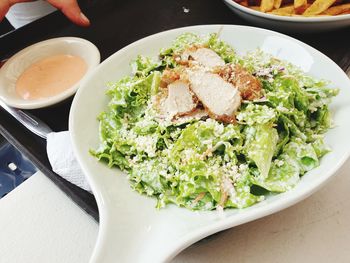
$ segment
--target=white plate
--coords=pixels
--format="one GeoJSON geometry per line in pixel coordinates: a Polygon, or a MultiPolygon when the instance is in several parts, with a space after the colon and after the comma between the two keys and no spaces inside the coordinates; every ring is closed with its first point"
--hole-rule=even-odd
{"type": "Polygon", "coordinates": [[[305,33],[303,32],[313,33],[322,31],[326,31],[335,29],[349,27],[350,25],[350,14],[334,16],[314,17],[300,17],[282,16],[270,14],[265,13],[248,8],[241,5],[237,3],[233,0],[223,0],[226,5],[235,13],[241,17],[253,23],[258,26],[277,30],[283,32],[290,32],[305,33]]]}
{"type": "Polygon", "coordinates": [[[85,79],[75,97],[71,109],[69,124],[74,150],[78,160],[92,188],[98,204],[100,216],[100,227],[98,239],[91,262],[160,262],[169,260],[182,250],[193,243],[211,234],[270,214],[290,206],[307,197],[327,181],[346,160],[350,151],[350,123],[348,119],[350,112],[350,81],[342,70],[330,59],[311,47],[285,35],[266,30],[250,27],[227,25],[207,25],[182,28],[164,32],[142,39],[120,50],[105,61],[90,75],[85,79]],[[99,143],[97,115],[107,108],[108,99],[105,95],[105,83],[117,80],[131,72],[130,63],[138,54],[156,56],[161,47],[167,47],[179,35],[184,32],[205,33],[220,32],[220,38],[232,45],[239,54],[259,48],[281,59],[287,60],[299,66],[313,76],[333,81],[331,86],[341,88],[340,95],[333,101],[332,108],[337,126],[328,132],[326,141],[334,150],[323,158],[319,167],[304,175],[298,186],[286,193],[275,196],[244,210],[232,209],[220,214],[216,211],[206,212],[193,212],[172,205],[160,210],[155,209],[155,200],[132,191],[125,174],[117,169],[110,169],[103,163],[99,162],[89,154],[89,149],[96,149],[99,143]]]}
{"type": "Polygon", "coordinates": [[[32,109],[46,107],[55,104],[64,100],[71,96],[76,92],[80,85],[80,81],[68,89],[52,97],[32,100],[25,100],[17,94],[15,88],[18,77],[31,65],[36,62],[47,57],[63,54],[78,56],[82,58],[86,63],[88,68],[87,71],[82,79],[100,63],[100,55],[99,51],[95,45],[85,39],[73,37],[60,37],[42,41],[25,48],[14,55],[6,62],[0,70],[0,99],[4,101],[9,106],[22,109],[32,109]]]}

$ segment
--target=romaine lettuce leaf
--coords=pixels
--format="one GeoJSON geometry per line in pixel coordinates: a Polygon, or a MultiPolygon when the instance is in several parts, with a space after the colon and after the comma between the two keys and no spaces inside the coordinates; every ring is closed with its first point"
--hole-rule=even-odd
{"type": "Polygon", "coordinates": [[[267,178],[263,178],[260,176],[250,178],[254,184],[264,188],[271,192],[284,192],[289,190],[295,186],[299,182],[300,178],[299,174],[300,170],[298,165],[293,159],[289,159],[287,155],[283,155],[279,157],[281,158],[275,160],[272,164],[267,178]]]}
{"type": "Polygon", "coordinates": [[[133,74],[138,77],[145,77],[149,75],[152,72],[156,70],[159,70],[162,65],[162,63],[161,61],[157,61],[148,57],[143,56],[139,55],[131,64],[133,74]]]}
{"type": "Polygon", "coordinates": [[[245,143],[244,148],[245,153],[248,159],[254,162],[260,172],[260,176],[263,178],[267,177],[270,169],[272,158],[276,150],[278,139],[278,133],[276,129],[270,124],[265,124],[263,125],[259,125],[249,126],[245,129],[246,139],[245,143]]]}

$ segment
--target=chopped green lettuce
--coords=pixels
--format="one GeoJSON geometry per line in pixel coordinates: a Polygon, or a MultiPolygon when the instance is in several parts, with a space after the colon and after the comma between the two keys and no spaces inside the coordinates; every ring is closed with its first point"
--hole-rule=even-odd
{"type": "Polygon", "coordinates": [[[266,178],[268,175],[270,169],[272,158],[275,152],[278,140],[278,134],[277,130],[270,124],[261,125],[249,126],[245,129],[246,138],[244,150],[245,154],[249,160],[253,161],[257,167],[259,171],[262,178],[266,178]]]}

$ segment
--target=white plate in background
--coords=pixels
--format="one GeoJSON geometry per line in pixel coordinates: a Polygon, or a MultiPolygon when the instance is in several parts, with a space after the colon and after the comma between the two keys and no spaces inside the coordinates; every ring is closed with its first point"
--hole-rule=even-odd
{"type": "Polygon", "coordinates": [[[269,14],[251,9],[243,6],[233,0],[223,0],[226,5],[236,14],[257,26],[272,29],[283,32],[306,33],[313,33],[317,32],[333,30],[348,27],[350,27],[350,14],[341,15],[333,16],[311,17],[282,16],[271,14],[269,14]]]}

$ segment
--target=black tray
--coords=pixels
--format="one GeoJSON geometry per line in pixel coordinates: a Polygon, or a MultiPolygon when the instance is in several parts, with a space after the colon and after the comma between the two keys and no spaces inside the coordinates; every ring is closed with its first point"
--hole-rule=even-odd
{"type": "MultiPolygon", "coordinates": [[[[132,0],[128,1],[106,0],[92,0],[88,1],[80,1],[85,13],[90,18],[92,25],[88,28],[80,28],[70,23],[64,16],[57,12],[51,14],[24,27],[0,37],[0,60],[7,58],[19,50],[33,43],[50,38],[62,36],[73,36],[85,38],[94,43],[99,49],[103,60],[121,48],[145,36],[162,31],[179,27],[202,24],[231,24],[252,25],[237,17],[227,8],[222,1],[216,0],[132,0]],[[188,13],[184,12],[184,8],[190,9],[188,13]]],[[[0,108],[0,133],[8,140],[23,152],[35,165],[91,216],[98,220],[98,209],[93,195],[71,184],[52,172],[46,153],[46,142],[40,138],[32,134],[0,108]]],[[[327,55],[332,59],[346,72],[350,66],[350,51],[348,39],[350,28],[337,31],[317,34],[297,34],[291,35],[311,45],[327,55]]],[[[68,118],[71,101],[70,99],[54,107],[31,111],[31,113],[44,121],[55,131],[67,130],[68,118]]]]}

